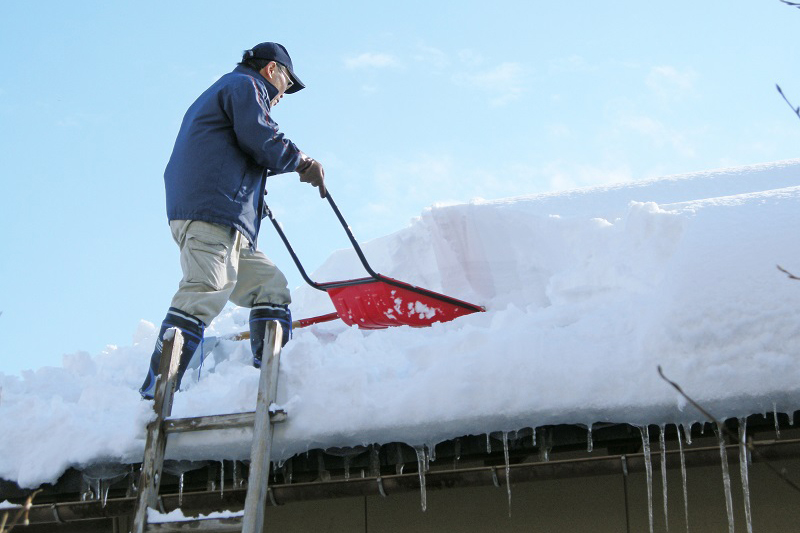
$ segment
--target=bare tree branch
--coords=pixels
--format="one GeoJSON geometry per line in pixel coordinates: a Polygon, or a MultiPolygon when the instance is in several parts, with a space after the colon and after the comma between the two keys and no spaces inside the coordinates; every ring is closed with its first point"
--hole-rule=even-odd
{"type": "MultiPolygon", "coordinates": [[[[708,419],[714,422],[717,426],[730,440],[734,444],[739,444],[739,439],[723,424],[684,392],[678,384],[668,379],[664,374],[659,364],[658,369],[659,376],[663,379],[679,392],[687,401],[708,419]]],[[[773,473],[779,477],[791,487],[800,493],[800,487],[789,478],[787,470],[783,468],[779,470],[765,458],[745,435],[744,444],[751,454],[757,458],[767,466],[773,473]]]]}
{"type": "MultiPolygon", "coordinates": [[[[792,104],[784,94],[780,86],[776,84],[776,88],[780,94],[796,115],[800,118],[800,106],[796,107],[792,104]]],[[[794,7],[800,9],[800,3],[796,2],[792,2],[787,0],[779,0],[783,3],[791,7],[794,7]]],[[[797,279],[796,277],[792,279],[797,279]]]]}
{"type": "Polygon", "coordinates": [[[783,272],[787,275],[789,279],[796,280],[800,280],[800,277],[796,276],[790,272],[779,265],[776,265],[779,271],[783,272]]]}
{"type": "Polygon", "coordinates": [[[793,106],[793,105],[784,94],[780,86],[776,84],[776,87],[778,91],[783,98],[797,116],[800,118],[800,106],[796,107],[793,106]]]}

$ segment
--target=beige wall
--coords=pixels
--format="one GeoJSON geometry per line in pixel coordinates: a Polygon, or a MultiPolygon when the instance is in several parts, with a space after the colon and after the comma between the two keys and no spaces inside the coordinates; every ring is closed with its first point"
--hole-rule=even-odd
{"type": "MultiPolygon", "coordinates": [[[[463,532],[565,531],[626,532],[626,516],[622,475],[532,482],[512,485],[511,518],[508,514],[506,488],[485,487],[427,491],[427,512],[421,512],[419,493],[390,494],[387,498],[377,496],[298,503],[268,509],[266,531],[295,532],[463,532]]],[[[800,495],[759,463],[750,467],[750,487],[754,532],[800,532],[800,495]]],[[[721,466],[691,468],[687,473],[688,483],[690,532],[728,533],[721,466]]],[[[631,473],[628,481],[630,532],[649,531],[645,473],[631,473]]],[[[669,469],[668,476],[669,531],[686,532],[680,469],[669,469]]],[[[736,531],[746,531],[738,461],[731,461],[730,467],[736,531]]],[[[655,532],[665,532],[660,470],[656,464],[653,491],[655,532]]],[[[787,466],[796,481],[800,483],[800,461],[776,462],[775,466],[787,466]]]]}

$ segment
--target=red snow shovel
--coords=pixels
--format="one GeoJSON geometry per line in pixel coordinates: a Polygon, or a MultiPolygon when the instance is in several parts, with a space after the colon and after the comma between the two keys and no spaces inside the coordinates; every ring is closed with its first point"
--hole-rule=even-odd
{"type": "MultiPolygon", "coordinates": [[[[349,326],[355,325],[362,329],[384,329],[389,327],[406,325],[414,327],[430,326],[437,322],[448,322],[462,315],[486,311],[483,307],[422,288],[376,273],[369,265],[360,247],[330,194],[326,192],[326,197],[348,236],[369,277],[340,281],[318,283],[310,279],[277,221],[267,206],[266,212],[306,282],[316,289],[327,292],[337,312],[293,321],[292,328],[296,329],[341,318],[349,326]]],[[[206,337],[189,366],[193,369],[202,362],[202,353],[210,353],[221,340],[244,340],[250,337],[249,330],[236,334],[219,337],[206,337]]]]}
{"type": "Polygon", "coordinates": [[[340,281],[318,283],[310,279],[277,221],[267,206],[267,215],[284,243],[305,281],[314,288],[327,292],[335,307],[336,313],[300,320],[299,327],[341,318],[349,327],[355,325],[362,329],[382,329],[394,326],[426,327],[438,322],[448,322],[462,315],[485,311],[484,307],[473,304],[419,287],[376,273],[370,266],[361,248],[329,192],[326,192],[326,198],[345,231],[369,277],[340,281]]]}

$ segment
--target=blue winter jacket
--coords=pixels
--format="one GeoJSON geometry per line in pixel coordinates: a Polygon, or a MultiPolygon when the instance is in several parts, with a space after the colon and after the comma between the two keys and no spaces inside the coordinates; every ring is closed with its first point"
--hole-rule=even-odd
{"type": "Polygon", "coordinates": [[[255,70],[240,65],[213,84],[190,106],[182,122],[173,151],[164,173],[168,220],[199,220],[234,227],[246,236],[251,244],[255,246],[264,207],[264,193],[267,175],[284,173],[294,171],[299,163],[300,151],[290,140],[286,139],[270,116],[270,101],[279,92],[255,70]]]}

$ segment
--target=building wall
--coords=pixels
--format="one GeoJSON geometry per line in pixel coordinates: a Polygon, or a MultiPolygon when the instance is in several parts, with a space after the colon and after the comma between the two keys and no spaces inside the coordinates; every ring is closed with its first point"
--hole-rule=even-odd
{"type": "MultiPolygon", "coordinates": [[[[427,491],[427,511],[421,511],[420,493],[389,494],[386,498],[376,496],[296,503],[268,509],[266,531],[295,532],[449,532],[507,532],[524,531],[569,532],[579,531],[606,532],[649,532],[646,474],[632,472],[628,478],[628,497],[627,520],[623,476],[602,476],[513,484],[513,473],[510,517],[506,486],[433,490],[427,491]]],[[[761,533],[800,531],[800,495],[760,463],[751,464],[749,475],[753,530],[761,533]]],[[[729,531],[721,466],[690,468],[687,473],[689,520],[689,531],[712,533],[729,531]]],[[[681,474],[678,468],[669,468],[667,478],[669,532],[686,532],[681,474]]],[[[735,530],[746,531],[742,489],[738,462],[731,460],[730,467],[735,530]]],[[[653,476],[653,515],[655,532],[666,532],[660,470],[657,464],[653,476]]],[[[800,483],[800,460],[773,463],[779,467],[786,466],[796,482],[800,483]]]]}

